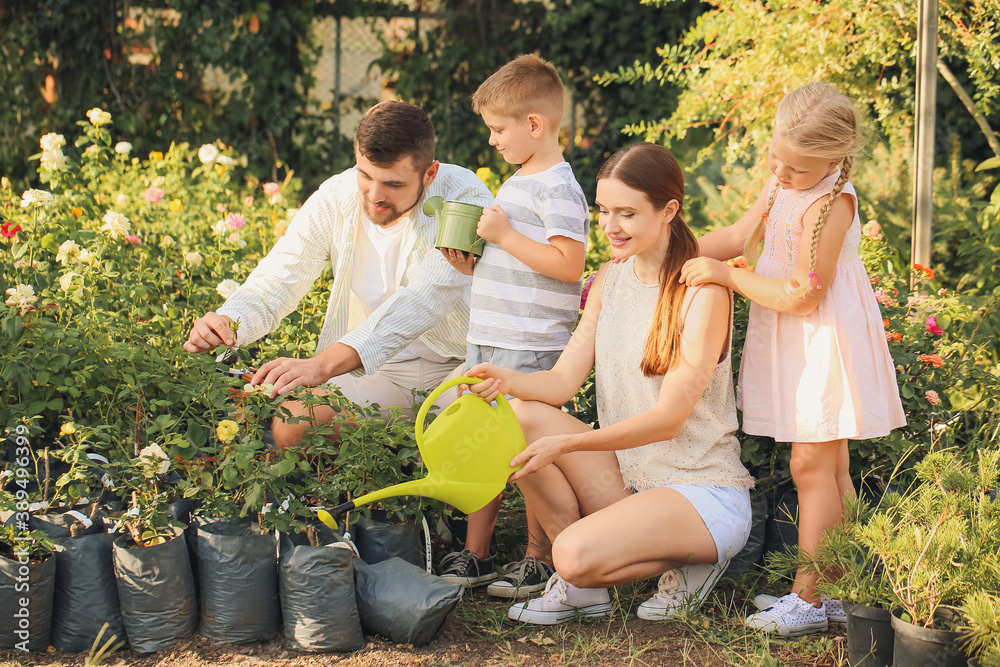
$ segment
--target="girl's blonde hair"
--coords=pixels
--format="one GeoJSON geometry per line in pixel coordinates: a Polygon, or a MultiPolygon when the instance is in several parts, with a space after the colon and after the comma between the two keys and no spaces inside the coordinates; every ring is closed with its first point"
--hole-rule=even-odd
{"type": "MultiPolygon", "coordinates": [[[[840,163],[841,171],[826,203],[820,211],[810,239],[809,248],[809,284],[793,285],[790,289],[796,296],[804,296],[810,288],[815,271],[818,240],[834,202],[849,179],[855,159],[862,150],[864,133],[862,119],[852,101],[829,84],[816,82],[787,94],[778,105],[774,133],[779,134],[790,151],[806,157],[828,159],[840,163]]],[[[761,244],[764,239],[766,222],[780,186],[776,183],[770,191],[765,212],[750,231],[744,245],[744,254],[753,261],[759,257],[761,244]]]]}
{"type": "Polygon", "coordinates": [[[682,306],[687,286],[679,278],[681,269],[686,261],[698,255],[698,242],[683,219],[684,181],[682,170],[673,155],[664,147],[649,143],[636,143],[619,150],[604,163],[597,176],[598,181],[605,178],[618,180],[627,186],[643,193],[657,211],[663,210],[671,200],[677,200],[679,208],[670,222],[670,235],[668,248],[661,265],[659,280],[659,293],[653,321],[645,341],[641,369],[646,377],[662,375],[676,366],[680,359],[681,335],[683,327],[682,306]]]}

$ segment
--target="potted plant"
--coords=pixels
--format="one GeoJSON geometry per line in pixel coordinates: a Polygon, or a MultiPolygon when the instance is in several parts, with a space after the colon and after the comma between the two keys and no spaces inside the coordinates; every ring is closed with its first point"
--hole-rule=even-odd
{"type": "Polygon", "coordinates": [[[967,462],[950,450],[932,452],[914,466],[916,480],[912,488],[903,494],[890,494],[859,533],[861,544],[877,555],[885,571],[896,607],[892,611],[892,624],[895,631],[894,653],[896,664],[916,664],[920,661],[937,660],[944,665],[964,665],[965,661],[958,640],[962,616],[959,607],[967,594],[982,586],[982,563],[995,563],[1000,540],[1000,518],[996,502],[988,493],[995,487],[1000,468],[1000,450],[979,450],[975,463],[967,462]]]}
{"type": "MultiPolygon", "coordinates": [[[[27,521],[18,516],[13,525],[0,526],[0,646],[11,647],[26,651],[44,650],[49,644],[52,614],[52,606],[56,569],[52,540],[45,532],[38,530],[27,530],[27,521]]],[[[12,509],[16,506],[13,496],[4,492],[7,496],[2,505],[12,509]]]]}
{"type": "Polygon", "coordinates": [[[961,629],[967,651],[974,656],[969,662],[969,667],[1000,667],[1000,592],[977,591],[966,598],[963,608],[963,612],[969,624],[961,629]]]}

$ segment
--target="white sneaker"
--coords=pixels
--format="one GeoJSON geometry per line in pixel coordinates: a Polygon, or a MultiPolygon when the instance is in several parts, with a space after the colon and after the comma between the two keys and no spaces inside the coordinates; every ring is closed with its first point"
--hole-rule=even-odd
{"type": "Polygon", "coordinates": [[[803,600],[795,593],[790,593],[778,599],[770,606],[746,618],[744,624],[748,627],[769,632],[775,632],[782,636],[798,636],[823,631],[828,628],[828,622],[825,606],[821,604],[818,608],[803,600]]]}
{"type": "Polygon", "coordinates": [[[564,581],[557,572],[549,580],[541,597],[515,604],[509,608],[508,617],[512,620],[543,625],[553,625],[578,617],[598,617],[607,615],[611,609],[610,597],[607,588],[580,588],[564,581]]]}
{"type": "MultiPolygon", "coordinates": [[[[839,599],[822,598],[821,602],[823,603],[826,609],[827,618],[829,622],[847,624],[847,615],[839,599]]],[[[753,598],[753,603],[760,611],[772,605],[779,599],[778,596],[763,594],[759,594],[753,598]]]]}
{"type": "Polygon", "coordinates": [[[681,611],[693,611],[699,608],[702,603],[726,569],[729,564],[729,560],[716,564],[698,564],[685,566],[666,572],[660,577],[657,593],[638,607],[637,614],[638,618],[646,620],[668,620],[681,611]]]}

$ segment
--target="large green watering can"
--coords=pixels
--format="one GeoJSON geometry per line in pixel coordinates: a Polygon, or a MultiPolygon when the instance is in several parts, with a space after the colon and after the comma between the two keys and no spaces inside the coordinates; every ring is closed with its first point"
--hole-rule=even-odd
{"type": "Polygon", "coordinates": [[[438,231],[435,244],[436,248],[450,248],[472,253],[477,256],[481,256],[486,242],[477,233],[478,223],[483,211],[481,206],[454,201],[445,201],[441,196],[434,196],[427,199],[423,206],[423,212],[427,215],[437,217],[438,231]]]}
{"type": "MultiPolygon", "coordinates": [[[[510,467],[511,459],[526,448],[526,441],[513,410],[503,395],[497,397],[497,407],[493,407],[474,394],[467,393],[447,407],[432,423],[425,432],[423,426],[427,411],[445,391],[459,384],[473,384],[483,381],[479,378],[459,377],[445,382],[432,392],[423,403],[416,416],[415,435],[420,454],[429,474],[425,478],[402,483],[364,495],[334,508],[332,514],[338,515],[362,505],[386,498],[405,495],[418,495],[437,499],[454,506],[464,513],[470,514],[483,508],[503,490],[509,477],[515,470],[510,467]]],[[[333,528],[338,524],[331,514],[320,509],[318,517],[333,528]]]]}

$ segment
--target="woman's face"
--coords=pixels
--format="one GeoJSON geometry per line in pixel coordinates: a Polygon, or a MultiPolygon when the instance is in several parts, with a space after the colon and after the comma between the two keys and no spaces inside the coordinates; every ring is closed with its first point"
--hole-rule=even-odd
{"type": "Polygon", "coordinates": [[[669,239],[669,223],[676,213],[679,204],[673,199],[665,208],[657,210],[643,192],[630,187],[615,178],[604,178],[597,181],[596,204],[599,210],[599,225],[609,239],[614,259],[623,260],[651,249],[655,250],[669,239]]]}

